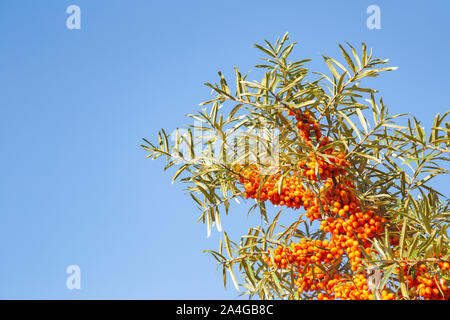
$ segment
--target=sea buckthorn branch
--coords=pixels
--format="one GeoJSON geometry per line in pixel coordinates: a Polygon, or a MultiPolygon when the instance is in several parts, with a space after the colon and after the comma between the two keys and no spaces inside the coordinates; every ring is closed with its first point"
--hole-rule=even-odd
{"type": "MultiPolygon", "coordinates": [[[[354,91],[365,92],[369,92],[373,93],[375,91],[370,89],[360,88],[357,85],[350,88],[348,86],[358,80],[366,76],[375,76],[382,71],[392,71],[397,68],[369,69],[381,64],[388,63],[388,60],[377,60],[379,59],[372,60],[372,54],[367,56],[366,46],[363,43],[363,58],[362,65],[358,64],[360,69],[356,69],[353,64],[349,64],[354,74],[350,77],[350,72],[341,64],[334,59],[324,56],[323,57],[332,72],[335,81],[331,81],[327,76],[324,76],[328,81],[332,83],[335,91],[332,97],[327,97],[328,102],[324,106],[320,113],[318,120],[319,121],[325,116],[327,115],[328,110],[336,101],[340,99],[346,89],[350,94],[354,91]],[[341,74],[338,73],[333,65],[333,63],[345,72],[341,74]],[[347,75],[350,78],[344,83],[342,82],[347,75]]],[[[351,61],[351,59],[342,46],[340,46],[342,52],[347,61],[351,61]]],[[[350,46],[353,54],[356,59],[359,59],[353,47],[350,46]]]]}
{"type": "MultiPolygon", "coordinates": [[[[191,184],[188,188],[193,198],[207,213],[202,221],[208,225],[208,235],[211,223],[219,219],[218,205],[225,204],[227,214],[231,198],[245,198],[256,202],[249,211],[259,208],[267,227],[258,226],[250,229],[238,244],[231,241],[225,231],[218,251],[208,250],[222,267],[225,285],[228,271],[236,288],[244,287],[249,297],[291,299],[449,299],[449,239],[445,232],[449,225],[449,201],[441,201],[443,195],[429,185],[433,177],[448,173],[438,165],[448,159],[441,146],[450,144],[447,124],[444,119],[449,113],[436,116],[429,138],[415,117],[406,128],[395,124],[396,116],[388,116],[388,110],[380,98],[379,107],[375,102],[374,94],[376,90],[360,87],[359,81],[396,68],[378,68],[385,60],[373,59],[363,43],[362,58],[350,45],[351,55],[340,45],[347,66],[331,58],[324,57],[334,79],[320,73],[321,79],[310,79],[304,64],[307,60],[287,62],[294,44],[285,45],[288,38],[286,34],[281,41],[258,48],[268,55],[267,64],[256,66],[267,71],[260,82],[247,81],[236,68],[236,91],[233,97],[224,76],[220,73],[220,84],[207,84],[217,96],[204,104],[212,103],[211,113],[204,110],[193,117],[217,132],[218,137],[206,137],[209,142],[224,140],[225,148],[230,149],[226,127],[251,129],[263,124],[279,130],[278,163],[272,166],[249,157],[251,153],[246,151],[222,166],[213,161],[213,152],[201,153],[205,161],[196,162],[191,159],[179,168],[173,177],[188,175],[180,181],[191,184]],[[293,222],[285,228],[277,220],[286,214],[293,222]],[[227,115],[218,103],[236,104],[227,115]],[[326,94],[323,78],[332,83],[331,95],[326,94]],[[372,127],[364,114],[372,111],[373,121],[372,127]],[[281,207],[276,216],[271,215],[271,206],[281,207]],[[411,178],[405,171],[405,166],[413,171],[411,178]],[[362,100],[369,93],[368,106],[362,100]],[[223,256],[223,244],[229,257],[223,256]],[[204,200],[197,198],[198,193],[203,194],[204,200]],[[238,277],[233,273],[238,265],[238,277]]],[[[159,147],[150,144],[144,147],[153,158],[165,156],[171,168],[175,160],[166,133],[159,134],[159,147]]],[[[175,139],[178,146],[183,143],[191,151],[195,144],[192,132],[181,140],[175,139]]],[[[262,139],[262,148],[269,148],[271,141],[262,139]]]]}

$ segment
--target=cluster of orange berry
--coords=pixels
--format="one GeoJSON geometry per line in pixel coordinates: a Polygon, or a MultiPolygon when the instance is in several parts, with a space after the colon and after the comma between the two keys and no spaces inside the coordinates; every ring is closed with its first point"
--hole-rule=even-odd
{"type": "MultiPolygon", "coordinates": [[[[335,297],[339,299],[350,300],[371,300],[374,298],[373,294],[369,290],[369,289],[366,277],[361,273],[355,275],[353,281],[347,281],[341,284],[334,287],[335,297]]],[[[386,300],[390,300],[394,298],[393,294],[387,295],[382,299],[386,300]]]]}
{"type": "MultiPolygon", "coordinates": [[[[338,152],[332,147],[328,147],[319,155],[312,152],[308,154],[307,160],[302,160],[297,164],[298,169],[284,177],[280,188],[282,173],[263,176],[255,165],[248,166],[239,170],[239,181],[244,186],[246,198],[251,198],[297,209],[303,207],[306,211],[305,215],[311,220],[321,220],[320,229],[329,234],[329,240],[310,240],[303,239],[298,243],[291,243],[289,247],[278,246],[265,258],[265,262],[274,267],[284,269],[290,266],[295,267],[298,275],[296,282],[299,292],[317,292],[317,299],[374,299],[373,294],[368,286],[366,275],[361,272],[356,273],[361,267],[363,250],[370,255],[371,240],[379,236],[385,227],[386,219],[380,216],[372,209],[364,207],[355,195],[354,184],[347,177],[346,167],[350,165],[343,152],[338,152]],[[320,265],[325,267],[342,260],[345,255],[348,259],[351,269],[355,274],[352,280],[335,271],[332,275],[324,273],[320,265]],[[303,181],[310,183],[319,183],[321,186],[318,194],[306,187],[303,181]]],[[[319,144],[320,147],[330,144],[328,137],[322,135],[319,123],[309,111],[303,113],[298,110],[289,109],[289,115],[295,115],[301,139],[308,145],[319,144]]],[[[416,279],[410,281],[411,286],[417,285],[420,297],[437,297],[436,292],[443,289],[429,285],[425,288],[423,283],[414,283],[420,280],[416,279]]],[[[383,290],[381,299],[391,300],[395,298],[394,293],[383,290]]],[[[421,279],[428,279],[424,274],[421,279]]]]}
{"type": "MultiPolygon", "coordinates": [[[[425,300],[446,300],[450,299],[450,291],[447,286],[444,279],[439,280],[436,274],[434,274],[428,270],[428,268],[425,264],[421,263],[414,268],[414,273],[411,272],[411,267],[407,266],[404,266],[403,269],[407,283],[410,288],[415,288],[415,294],[425,300]]],[[[441,271],[444,272],[450,270],[450,264],[447,262],[439,262],[438,265],[441,271]]]]}
{"type": "MultiPolygon", "coordinates": [[[[333,179],[327,176],[343,169],[335,167],[334,164],[323,163],[319,168],[319,174],[321,179],[328,177],[320,191],[322,196],[317,196],[314,192],[304,186],[299,180],[303,177],[309,180],[317,180],[317,176],[310,172],[312,169],[307,169],[301,170],[295,174],[289,175],[284,178],[281,190],[278,187],[281,177],[280,173],[270,175],[262,176],[256,166],[248,166],[239,171],[239,180],[244,186],[246,198],[251,198],[263,201],[269,200],[272,204],[298,209],[302,206],[306,211],[306,216],[312,220],[319,219],[322,217],[321,212],[328,212],[332,202],[340,201],[349,208],[356,208],[355,197],[346,191],[344,185],[352,186],[351,182],[347,181],[343,184],[338,184],[334,187],[333,179]]],[[[337,157],[344,157],[340,153],[337,157]]]]}
{"type": "Polygon", "coordinates": [[[299,243],[291,243],[290,248],[279,246],[273,251],[275,264],[272,264],[270,257],[266,257],[265,260],[270,266],[274,266],[277,268],[282,269],[286,268],[287,264],[294,264],[296,267],[305,266],[312,263],[317,265],[320,264],[328,264],[340,258],[344,253],[344,249],[336,247],[334,243],[327,240],[320,240],[308,241],[303,237],[299,243]]]}
{"type": "Polygon", "coordinates": [[[264,201],[269,200],[272,204],[277,205],[285,206],[298,209],[303,203],[302,199],[306,199],[305,196],[306,189],[302,186],[294,176],[286,177],[282,188],[281,193],[279,193],[277,184],[281,177],[280,174],[262,177],[259,172],[253,165],[242,170],[239,178],[241,183],[244,184],[246,198],[252,198],[264,201]]]}
{"type": "MultiPolygon", "coordinates": [[[[320,268],[316,267],[309,267],[302,277],[298,277],[295,283],[298,287],[299,293],[318,292],[317,297],[318,300],[333,300],[337,299],[346,300],[371,300],[374,298],[373,294],[369,289],[367,280],[364,274],[360,273],[356,274],[352,279],[347,279],[337,272],[335,272],[331,275],[324,273],[320,268]]],[[[395,296],[387,291],[383,291],[382,300],[393,300],[395,296]]]]}

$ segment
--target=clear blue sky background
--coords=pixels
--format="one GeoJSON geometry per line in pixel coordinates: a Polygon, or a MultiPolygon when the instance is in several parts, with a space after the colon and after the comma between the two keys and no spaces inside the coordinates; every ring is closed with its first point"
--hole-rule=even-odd
{"type": "MultiPolygon", "coordinates": [[[[204,225],[195,223],[199,213],[190,199],[184,195],[181,184],[170,184],[171,173],[162,173],[162,162],[146,160],[144,151],[139,148],[142,137],[155,138],[157,130],[163,126],[168,131],[188,121],[184,116],[198,108],[198,103],[210,98],[210,91],[202,83],[216,81],[218,69],[232,77],[234,65],[245,73],[251,71],[261,54],[251,46],[266,39],[272,40],[288,31],[299,44],[292,57],[314,59],[310,65],[313,69],[326,71],[320,53],[338,57],[337,43],[347,41],[357,46],[363,41],[373,48],[376,57],[391,59],[391,65],[400,68],[370,83],[379,90],[393,113],[412,112],[429,128],[435,113],[448,111],[450,104],[450,52],[449,1],[222,1],[184,1],[0,0],[0,173],[0,298],[79,299],[236,298],[238,294],[233,287],[223,288],[220,272],[216,272],[214,260],[201,250],[215,249],[220,235],[216,232],[207,240],[204,225]],[[66,7],[72,4],[80,5],[82,13],[82,30],[66,29],[66,7]],[[66,267],[73,264],[81,266],[82,290],[67,290],[66,285],[66,267]],[[377,3],[381,8],[382,30],[369,30],[366,26],[366,7],[377,3]]],[[[244,210],[237,210],[236,214],[223,218],[223,225],[235,238],[259,219],[252,217],[247,221],[244,210]]],[[[439,181],[445,192],[450,186],[448,181],[439,181]]]]}

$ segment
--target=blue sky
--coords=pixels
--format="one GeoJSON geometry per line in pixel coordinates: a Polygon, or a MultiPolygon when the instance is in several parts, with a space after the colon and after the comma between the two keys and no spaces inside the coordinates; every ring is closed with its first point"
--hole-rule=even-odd
{"type": "MultiPolygon", "coordinates": [[[[296,58],[312,58],[311,69],[326,71],[321,54],[338,57],[337,43],[349,42],[358,47],[362,41],[373,48],[375,57],[391,59],[391,65],[400,68],[370,82],[383,96],[392,113],[412,112],[429,128],[435,113],[449,110],[450,32],[448,18],[450,2],[372,1],[197,1],[174,1],[0,0],[0,140],[1,152],[0,215],[0,299],[235,299],[238,294],[231,285],[224,290],[220,272],[216,272],[214,260],[201,250],[216,248],[220,235],[216,232],[207,240],[204,225],[194,223],[200,213],[184,193],[182,184],[170,184],[171,173],[162,173],[163,162],[145,160],[145,152],[139,147],[142,137],[154,139],[161,126],[169,131],[189,121],[183,116],[196,110],[199,102],[210,99],[210,91],[203,83],[216,81],[218,69],[231,78],[234,65],[247,74],[258,61],[259,52],[251,46],[266,39],[271,41],[289,31],[293,40],[300,43],[292,56],[296,58]],[[66,289],[66,267],[77,264],[81,269],[81,290],[66,289]],[[381,6],[381,30],[368,30],[366,9],[371,3],[381,6]],[[66,8],[74,3],[81,8],[81,30],[68,30],[66,8]]],[[[244,210],[238,210],[221,221],[234,239],[259,220],[254,217],[246,218],[244,210]]],[[[437,184],[448,191],[449,182],[441,179],[437,184]]]]}

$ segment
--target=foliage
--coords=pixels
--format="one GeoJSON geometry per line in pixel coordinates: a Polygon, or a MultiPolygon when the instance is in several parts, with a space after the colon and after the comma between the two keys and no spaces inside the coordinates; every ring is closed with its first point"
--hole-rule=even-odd
{"type": "Polygon", "coordinates": [[[228,271],[237,289],[243,288],[245,294],[265,299],[449,299],[450,293],[445,286],[449,281],[449,199],[432,185],[433,178],[447,174],[444,164],[449,161],[450,125],[445,119],[449,112],[436,115],[432,128],[428,133],[416,118],[390,114],[382,98],[376,99],[377,91],[360,85],[361,81],[396,68],[384,66],[389,60],[375,59],[363,43],[361,55],[349,43],[347,49],[339,45],[345,64],[323,55],[331,74],[311,73],[304,65],[310,60],[288,61],[294,46],[286,34],[273,45],[266,41],[265,46],[254,45],[265,54],[264,63],[256,66],[265,73],[260,81],[250,81],[236,69],[234,94],[221,72],[218,84],[205,83],[215,93],[214,99],[202,104],[212,106],[188,117],[195,123],[186,129],[178,129],[169,136],[161,129],[157,145],[147,141],[143,147],[153,159],[163,156],[167,163],[165,169],[178,165],[173,181],[177,179],[187,184],[187,190],[201,211],[200,221],[206,224],[208,236],[214,224],[221,232],[220,213],[228,213],[232,199],[252,198],[255,202],[249,210],[257,210],[266,223],[251,228],[238,242],[231,241],[224,230],[218,251],[208,251],[222,267],[225,285],[228,271]],[[284,210],[295,210],[303,207],[306,211],[288,227],[278,226],[278,219],[284,210]],[[232,266],[237,266],[245,283],[238,284],[232,266]],[[359,227],[352,227],[353,221],[360,222],[359,227]],[[314,219],[321,222],[320,228],[314,223],[314,219]],[[276,214],[271,214],[269,209],[277,209],[276,214]]]}

